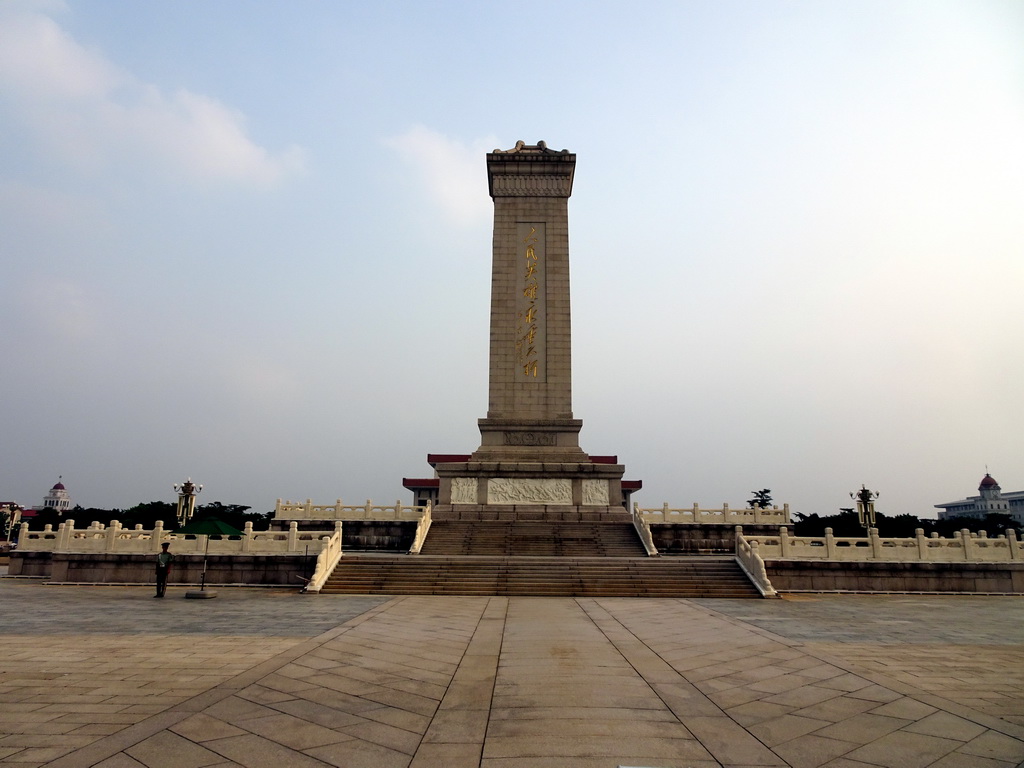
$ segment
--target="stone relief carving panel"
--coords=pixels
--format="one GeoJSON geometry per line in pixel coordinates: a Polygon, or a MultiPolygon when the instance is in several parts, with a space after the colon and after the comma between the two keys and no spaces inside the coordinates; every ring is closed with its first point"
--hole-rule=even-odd
{"type": "Polygon", "coordinates": [[[572,485],[570,480],[562,479],[527,479],[493,478],[488,481],[487,503],[492,504],[572,504],[572,485]]]}
{"type": "Polygon", "coordinates": [[[506,431],[504,434],[504,444],[511,446],[554,446],[556,443],[556,435],[553,433],[517,432],[506,431]]]}
{"type": "Polygon", "coordinates": [[[609,482],[606,480],[584,479],[582,487],[583,505],[594,506],[610,506],[609,482]]]}
{"type": "Polygon", "coordinates": [[[477,504],[477,498],[478,478],[453,478],[451,486],[451,504],[477,504]]]}

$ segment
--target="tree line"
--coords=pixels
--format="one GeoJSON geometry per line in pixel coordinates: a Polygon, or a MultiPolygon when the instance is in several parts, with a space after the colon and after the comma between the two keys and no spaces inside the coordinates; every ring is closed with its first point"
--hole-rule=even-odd
{"type": "MultiPolygon", "coordinates": [[[[1022,527],[1011,515],[998,513],[987,514],[984,518],[968,517],[955,517],[943,520],[922,519],[910,514],[888,516],[876,511],[875,526],[882,538],[903,538],[916,536],[916,529],[922,529],[927,537],[936,532],[945,539],[965,528],[972,532],[985,531],[988,536],[1004,535],[1007,529],[1017,529],[1022,527]]],[[[821,516],[815,513],[807,515],[795,511],[792,527],[795,536],[820,537],[825,536],[825,528],[831,528],[834,536],[845,537],[866,536],[866,531],[860,521],[858,514],[851,508],[842,508],[837,514],[821,516]]],[[[752,492],[752,498],[747,502],[749,507],[765,509],[772,504],[771,489],[764,489],[752,492]]]]}
{"type": "MultiPolygon", "coordinates": [[[[76,527],[86,527],[94,521],[107,525],[116,520],[129,529],[139,525],[146,529],[152,529],[157,521],[162,521],[165,529],[172,530],[177,528],[177,504],[163,501],[151,501],[138,504],[125,510],[95,508],[78,505],[62,514],[49,506],[38,512],[33,518],[23,520],[29,523],[31,530],[42,530],[47,523],[55,527],[67,519],[74,519],[76,527]]],[[[251,507],[237,504],[224,504],[218,501],[196,505],[192,521],[215,517],[241,531],[246,522],[252,522],[255,529],[265,529],[274,512],[259,513],[251,512],[251,507]]]]}

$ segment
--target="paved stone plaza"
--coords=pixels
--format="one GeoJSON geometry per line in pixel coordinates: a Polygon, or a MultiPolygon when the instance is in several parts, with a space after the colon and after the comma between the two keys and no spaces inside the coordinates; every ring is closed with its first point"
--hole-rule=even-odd
{"type": "Polygon", "coordinates": [[[4,611],[0,665],[0,763],[70,767],[273,766],[563,768],[634,766],[1015,766],[1024,761],[1024,599],[1009,597],[828,596],[774,601],[736,600],[302,596],[281,590],[220,589],[217,600],[184,600],[184,588],[171,588],[163,601],[143,587],[61,587],[0,579],[0,603],[4,611]]]}

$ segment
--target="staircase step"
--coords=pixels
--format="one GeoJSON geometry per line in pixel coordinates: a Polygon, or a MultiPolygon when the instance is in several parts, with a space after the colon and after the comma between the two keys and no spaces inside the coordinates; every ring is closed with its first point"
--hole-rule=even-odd
{"type": "Polygon", "coordinates": [[[734,561],[703,558],[693,561],[677,558],[464,557],[349,555],[342,559],[321,592],[328,594],[409,594],[670,597],[760,597],[734,561]]]}

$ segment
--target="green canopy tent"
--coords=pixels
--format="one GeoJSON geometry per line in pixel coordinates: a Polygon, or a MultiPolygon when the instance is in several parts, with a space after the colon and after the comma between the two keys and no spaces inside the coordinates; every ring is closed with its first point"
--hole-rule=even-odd
{"type": "Polygon", "coordinates": [[[186,597],[192,596],[196,597],[214,596],[215,592],[205,593],[205,582],[207,570],[207,559],[210,537],[218,538],[225,538],[235,536],[242,536],[243,532],[214,516],[204,518],[194,520],[176,531],[175,533],[195,536],[202,535],[207,536],[200,592],[196,593],[187,593],[186,597]]]}
{"type": "Polygon", "coordinates": [[[193,520],[183,527],[177,530],[176,533],[190,535],[225,536],[242,536],[243,532],[226,523],[215,516],[211,516],[201,519],[193,520]]]}

